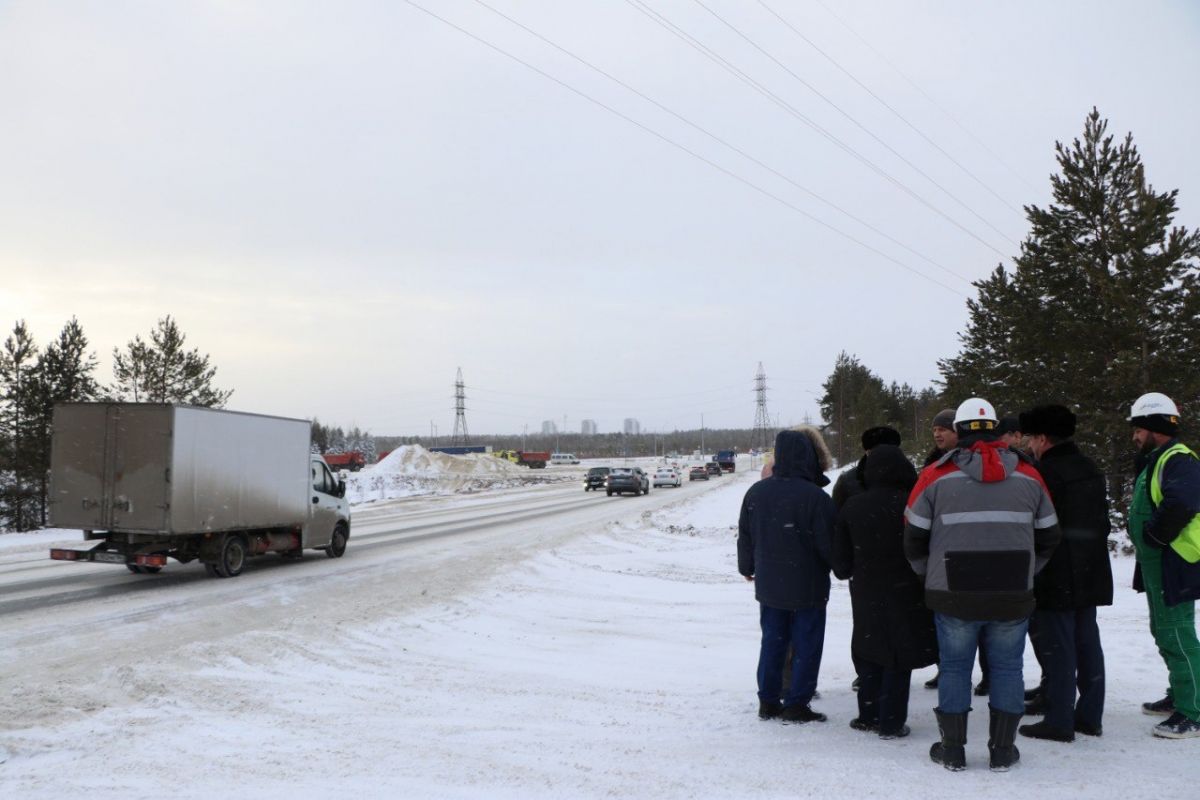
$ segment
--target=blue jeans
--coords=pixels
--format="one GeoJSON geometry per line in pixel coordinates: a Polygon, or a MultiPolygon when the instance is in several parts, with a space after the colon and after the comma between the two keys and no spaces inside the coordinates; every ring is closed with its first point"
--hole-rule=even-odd
{"type": "Polygon", "coordinates": [[[779,609],[760,604],[760,621],[762,636],[757,676],[759,699],[768,703],[778,702],[780,698],[785,655],[790,643],[792,647],[791,679],[787,696],[783,698],[785,707],[809,704],[816,690],[823,645],[826,620],[826,607],[796,610],[779,609]]]}
{"type": "Polygon", "coordinates": [[[936,612],[935,621],[940,652],[938,695],[940,712],[951,714],[970,711],[972,692],[971,679],[977,645],[981,644],[986,650],[990,674],[989,704],[995,710],[1022,715],[1024,707],[1023,658],[1028,619],[1001,622],[965,620],[936,612]]]}

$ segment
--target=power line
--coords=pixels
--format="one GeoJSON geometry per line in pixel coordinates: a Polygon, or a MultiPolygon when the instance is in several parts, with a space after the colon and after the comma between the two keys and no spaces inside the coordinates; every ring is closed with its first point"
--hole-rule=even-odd
{"type": "Polygon", "coordinates": [[[741,156],[757,166],[771,173],[820,202],[870,230],[885,239],[944,272],[969,284],[970,279],[907,245],[870,223],[822,196],[784,173],[767,164],[606,71],[551,40],[517,20],[480,0],[473,1],[538,39],[625,89],[741,156]]]}
{"type": "Polygon", "coordinates": [[[834,58],[819,47],[788,20],[762,0],[758,0],[759,4],[814,50],[832,64],[879,103],[969,177],[992,195],[1006,207],[1023,217],[1023,211],[1012,204],[955,158],[896,109],[860,80],[834,58]]]}
{"type": "Polygon", "coordinates": [[[660,140],[704,163],[750,188],[835,233],[878,255],[890,262],[966,300],[967,296],[937,279],[911,266],[804,210],[794,204],[677,142],[513,54],[452,22],[411,0],[403,0],[409,5],[461,33],[553,82],[582,98],[600,107],[660,140]]]}
{"type": "Polygon", "coordinates": [[[692,1],[702,8],[784,71],[878,143],[981,222],[1012,244],[1017,245],[1006,234],[949,190],[851,115],[814,86],[735,26],[700,0],[692,1]]]}
{"type": "Polygon", "coordinates": [[[821,0],[815,0],[821,7],[886,64],[898,75],[924,97],[928,102],[949,119],[981,148],[1033,192],[1038,190],[1026,180],[1024,176],[997,154],[993,150],[939,103],[866,39],[821,0]]]}
{"type": "Polygon", "coordinates": [[[953,218],[865,156],[801,112],[785,100],[679,27],[640,0],[626,0],[626,2],[656,23],[746,83],[818,133],[876,173],[981,244],[1004,258],[1008,255],[953,218]]]}

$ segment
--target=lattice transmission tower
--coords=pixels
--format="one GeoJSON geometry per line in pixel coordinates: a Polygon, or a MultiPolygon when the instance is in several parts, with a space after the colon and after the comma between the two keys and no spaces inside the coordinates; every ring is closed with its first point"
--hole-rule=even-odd
{"type": "Polygon", "coordinates": [[[465,387],[461,367],[457,371],[455,386],[456,415],[452,439],[452,446],[469,445],[469,435],[465,415],[465,387]]]}
{"type": "Polygon", "coordinates": [[[755,379],[756,411],[751,447],[761,450],[765,450],[772,446],[773,440],[771,423],[767,408],[767,378],[762,363],[760,361],[755,379]]]}

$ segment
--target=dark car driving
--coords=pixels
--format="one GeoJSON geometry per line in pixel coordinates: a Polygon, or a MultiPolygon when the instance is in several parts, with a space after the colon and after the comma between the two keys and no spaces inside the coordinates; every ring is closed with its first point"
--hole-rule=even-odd
{"type": "Polygon", "coordinates": [[[713,461],[705,463],[705,468],[708,475],[713,476],[722,476],[722,467],[717,461],[713,461]]]}
{"type": "Polygon", "coordinates": [[[650,479],[640,467],[618,467],[612,469],[607,477],[606,488],[608,496],[629,492],[637,495],[650,493],[650,479]]]}
{"type": "Polygon", "coordinates": [[[707,470],[702,466],[693,466],[689,472],[689,481],[702,480],[708,480],[709,476],[707,470]]]}
{"type": "Polygon", "coordinates": [[[610,472],[610,467],[591,467],[587,473],[584,482],[585,491],[597,490],[605,487],[607,477],[610,472]]]}

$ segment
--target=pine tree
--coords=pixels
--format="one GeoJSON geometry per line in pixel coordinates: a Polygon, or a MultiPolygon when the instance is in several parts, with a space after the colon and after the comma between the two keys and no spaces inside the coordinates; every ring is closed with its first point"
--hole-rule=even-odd
{"type": "Polygon", "coordinates": [[[221,390],[211,385],[217,368],[210,366],[208,355],[202,355],[195,349],[184,351],[186,337],[179,329],[175,321],[169,315],[158,321],[156,328],[151,332],[151,341],[147,343],[138,336],[129,342],[124,353],[114,347],[114,376],[117,382],[112,391],[121,399],[137,402],[168,403],[181,403],[198,406],[222,407],[231,395],[233,390],[221,390]]]}
{"type": "Polygon", "coordinates": [[[29,480],[37,486],[38,524],[46,524],[53,410],[55,405],[60,403],[93,401],[99,396],[99,387],[92,374],[97,366],[97,359],[94,353],[87,353],[88,340],[77,320],[73,317],[64,327],[56,340],[50,343],[39,357],[35,370],[35,379],[30,398],[32,402],[29,421],[31,437],[26,458],[31,471],[29,480]]]}
{"type": "Polygon", "coordinates": [[[16,324],[0,351],[0,528],[27,530],[35,526],[38,518],[37,488],[33,452],[34,429],[32,423],[36,406],[35,392],[38,379],[37,363],[38,349],[23,319],[16,324]]]}
{"type": "Polygon", "coordinates": [[[1000,407],[1016,409],[1047,401],[1073,406],[1079,418],[1079,438],[1110,476],[1110,495],[1120,503],[1133,459],[1125,417],[1135,397],[1147,391],[1165,392],[1183,406],[1200,411],[1200,254],[1200,233],[1171,225],[1177,209],[1177,190],[1158,194],[1146,181],[1142,160],[1129,134],[1117,145],[1095,108],[1086,120],[1082,139],[1055,144],[1060,173],[1052,177],[1053,203],[1047,208],[1025,207],[1030,229],[1011,273],[999,267],[988,279],[976,283],[978,298],[969,302],[970,318],[959,355],[939,362],[948,396],[960,398],[978,394],[1000,407]]]}

